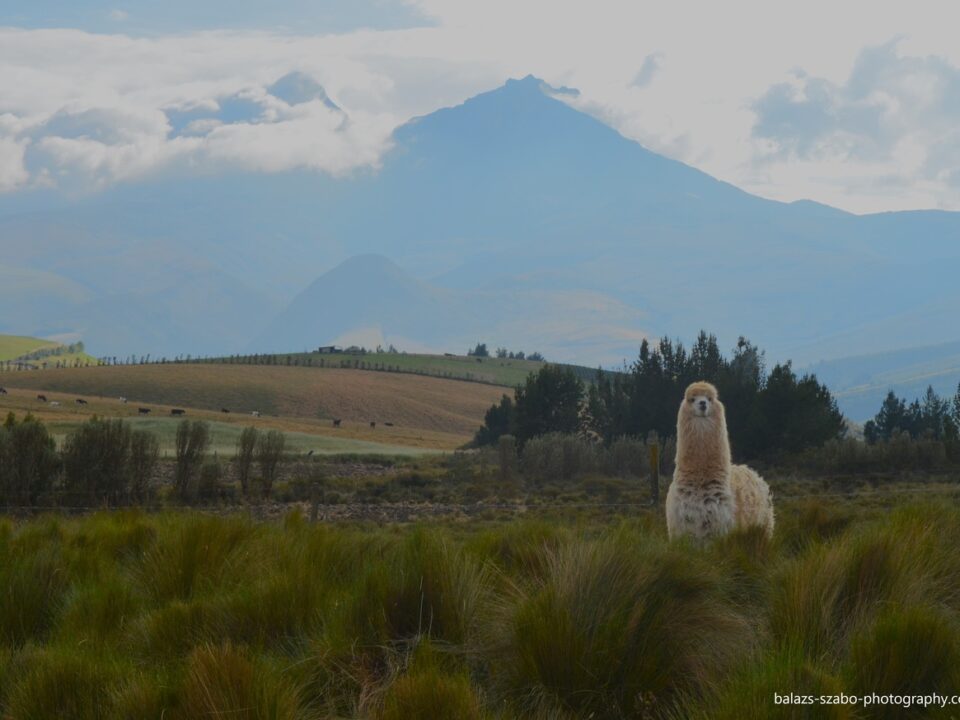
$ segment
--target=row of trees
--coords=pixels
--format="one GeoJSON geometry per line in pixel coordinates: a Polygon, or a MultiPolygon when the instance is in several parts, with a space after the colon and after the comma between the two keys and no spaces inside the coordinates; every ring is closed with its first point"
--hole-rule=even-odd
{"type": "MultiPolygon", "coordinates": [[[[20,506],[35,506],[55,501],[60,505],[87,504],[125,505],[149,502],[154,497],[154,482],[159,460],[159,443],[154,433],[133,429],[122,420],[93,418],[67,436],[60,451],[45,425],[29,415],[19,422],[11,412],[0,428],[0,502],[20,506]]],[[[177,425],[173,474],[173,488],[177,498],[184,502],[215,497],[218,493],[223,473],[222,465],[209,455],[211,437],[209,423],[184,419],[177,425]]],[[[277,430],[261,431],[249,426],[241,432],[234,461],[242,495],[249,497],[257,491],[264,497],[270,497],[285,450],[285,435],[277,430]],[[253,470],[256,464],[261,472],[253,483],[253,470]]]]}
{"type": "Polygon", "coordinates": [[[550,364],[528,377],[526,383],[489,410],[476,439],[479,444],[490,444],[503,434],[513,434],[521,445],[534,437],[550,432],[570,433],[587,431],[598,436],[607,444],[620,437],[642,436],[654,429],[662,438],[675,435],[677,409],[687,384],[704,379],[716,385],[727,410],[728,427],[734,452],[740,458],[766,458],[785,453],[793,453],[843,435],[845,428],[843,417],[827,388],[813,376],[797,376],[789,363],[777,364],[767,373],[763,352],[742,337],[729,359],[720,352],[716,337],[702,332],[689,352],[681,342],[664,338],[654,347],[644,340],[637,361],[617,374],[598,370],[594,383],[587,388],[571,370],[550,364]]]}
{"type": "MultiPolygon", "coordinates": [[[[540,361],[544,361],[544,356],[538,352],[527,354],[523,351],[510,351],[506,348],[502,347],[498,347],[495,352],[496,358],[501,359],[510,359],[540,361]]],[[[485,358],[490,357],[490,353],[486,343],[479,343],[472,349],[468,349],[467,356],[485,358]]]]}
{"type": "Polygon", "coordinates": [[[881,441],[888,441],[899,433],[904,433],[913,439],[927,438],[936,440],[955,441],[960,439],[960,383],[953,398],[941,398],[929,385],[923,399],[916,399],[910,404],[892,391],[888,393],[877,415],[864,425],[864,436],[867,442],[872,444],[881,441]]]}

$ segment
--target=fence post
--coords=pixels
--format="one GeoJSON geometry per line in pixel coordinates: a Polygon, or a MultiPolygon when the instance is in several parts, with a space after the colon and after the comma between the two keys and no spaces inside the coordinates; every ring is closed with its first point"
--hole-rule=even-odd
{"type": "Polygon", "coordinates": [[[660,464],[660,445],[658,436],[655,430],[651,430],[647,437],[646,442],[648,446],[650,475],[651,502],[653,506],[659,505],[659,486],[660,464]]]}

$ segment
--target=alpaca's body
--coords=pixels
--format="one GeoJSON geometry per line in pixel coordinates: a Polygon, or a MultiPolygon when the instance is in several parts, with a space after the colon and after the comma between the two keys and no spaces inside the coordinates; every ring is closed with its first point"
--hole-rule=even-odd
{"type": "Polygon", "coordinates": [[[717,398],[716,388],[706,383],[695,383],[688,388],[678,414],[676,471],[666,498],[666,516],[668,533],[671,538],[685,535],[698,539],[724,535],[736,528],[759,526],[772,536],[774,523],[773,508],[768,485],[758,474],[744,465],[731,465],[730,450],[723,405],[717,398]]]}

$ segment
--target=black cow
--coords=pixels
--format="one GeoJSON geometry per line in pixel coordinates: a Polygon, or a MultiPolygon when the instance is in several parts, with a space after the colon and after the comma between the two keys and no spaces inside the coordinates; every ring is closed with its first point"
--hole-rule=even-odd
{"type": "Polygon", "coordinates": [[[4,395],[8,394],[6,389],[2,387],[0,387],[0,395],[4,395]]]}
{"type": "Polygon", "coordinates": [[[37,396],[37,400],[43,402],[47,402],[47,398],[46,396],[42,394],[38,394],[37,396]]]}
{"type": "Polygon", "coordinates": [[[376,423],[375,421],[371,421],[370,424],[370,428],[374,428],[376,427],[376,423]]]}
{"type": "Polygon", "coordinates": [[[186,411],[183,409],[182,409],[175,408],[171,409],[170,414],[174,416],[182,416],[186,414],[186,411]]]}
{"type": "Polygon", "coordinates": [[[333,427],[337,428],[341,427],[341,424],[342,420],[340,419],[333,419],[333,427]]]}
{"type": "Polygon", "coordinates": [[[78,405],[86,405],[89,403],[85,400],[80,398],[76,398],[75,403],[78,405]]]}
{"type": "Polygon", "coordinates": [[[138,409],[138,413],[141,415],[146,415],[150,413],[152,409],[148,408],[140,407],[138,409]]]}
{"type": "Polygon", "coordinates": [[[394,425],[394,423],[390,422],[385,422],[384,425],[388,427],[393,427],[394,425]]]}
{"type": "Polygon", "coordinates": [[[221,413],[224,413],[229,414],[230,412],[230,410],[226,408],[221,408],[221,413]]]}

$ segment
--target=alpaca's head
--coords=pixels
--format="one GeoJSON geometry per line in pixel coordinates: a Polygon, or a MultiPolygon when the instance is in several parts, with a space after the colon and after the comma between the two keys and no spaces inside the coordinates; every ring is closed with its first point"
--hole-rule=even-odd
{"type": "Polygon", "coordinates": [[[724,417],[724,408],[718,397],[717,389],[710,383],[700,381],[690,384],[686,390],[680,410],[681,419],[715,422],[722,421],[724,417]]]}
{"type": "Polygon", "coordinates": [[[724,407],[720,401],[715,387],[710,383],[699,381],[690,385],[686,390],[678,412],[677,435],[677,465],[685,467],[688,471],[692,467],[724,467],[729,465],[730,454],[724,407]]]}

